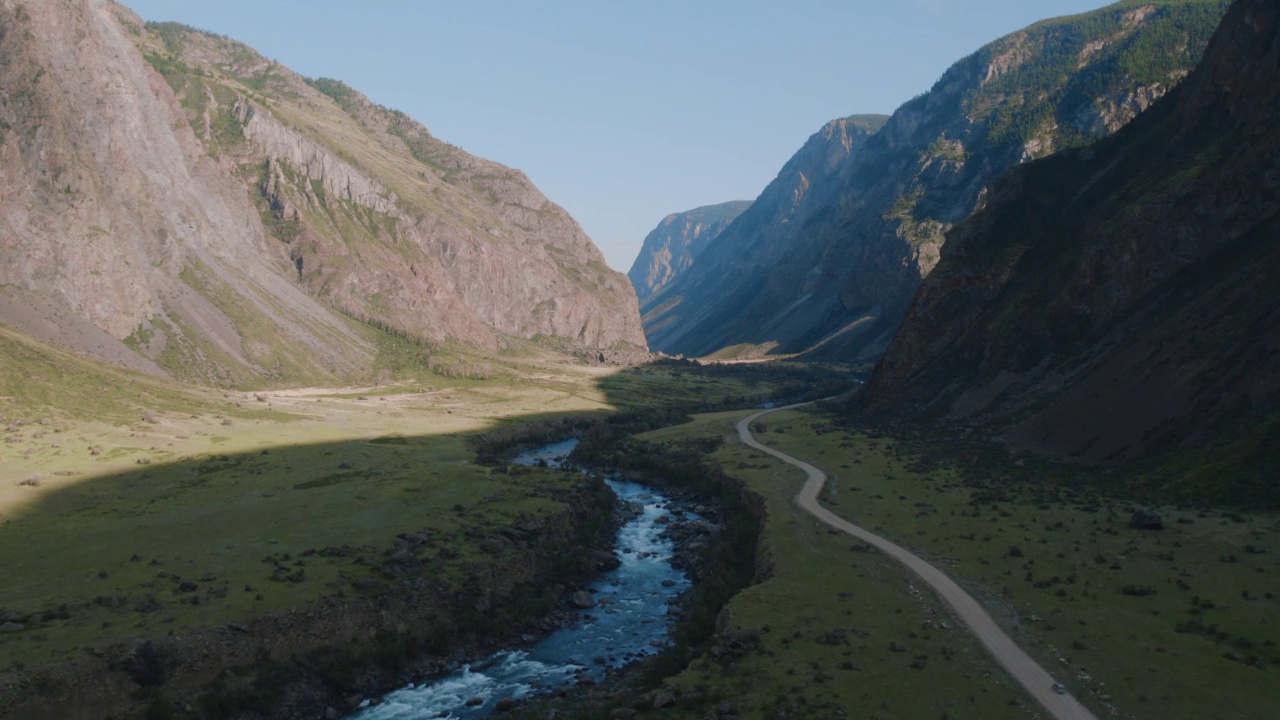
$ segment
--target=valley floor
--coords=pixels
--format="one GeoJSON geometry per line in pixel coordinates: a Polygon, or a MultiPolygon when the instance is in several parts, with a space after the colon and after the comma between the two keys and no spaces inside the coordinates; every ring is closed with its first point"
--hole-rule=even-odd
{"type": "MultiPolygon", "coordinates": [[[[752,397],[773,391],[772,382],[707,378],[678,369],[587,367],[551,353],[492,359],[495,376],[483,381],[418,374],[414,380],[380,386],[240,391],[202,389],[93,364],[0,329],[0,397],[0,559],[6,578],[0,587],[0,717],[14,698],[71,697],[104,690],[60,686],[33,691],[28,682],[42,670],[98,661],[119,671],[132,663],[140,642],[210,635],[207,667],[174,671],[165,682],[185,684],[189,699],[217,676],[221,632],[245,633],[264,617],[297,636],[305,615],[316,633],[369,634],[370,648],[378,626],[350,628],[346,610],[317,610],[345,599],[374,601],[406,582],[424,582],[435,599],[495,591],[510,579],[489,575],[510,559],[482,542],[514,527],[532,527],[579,510],[582,479],[537,467],[508,471],[476,462],[476,442],[527,432],[572,433],[559,423],[638,405],[720,401],[729,395],[752,397]],[[403,568],[394,566],[405,542],[411,544],[403,568]]],[[[91,703],[88,708],[53,707],[50,717],[100,717],[103,710],[91,703]]],[[[319,637],[270,650],[281,659],[320,643],[319,637]]]]}
{"type": "MultiPolygon", "coordinates": [[[[1264,718],[1280,700],[1280,685],[1268,679],[1280,666],[1280,628],[1272,624],[1277,609],[1280,526],[1274,517],[1162,507],[1164,531],[1129,528],[1134,506],[1093,491],[1052,485],[983,483],[956,469],[929,467],[894,440],[842,426],[821,412],[794,411],[763,418],[753,426],[757,439],[817,466],[831,477],[819,501],[838,515],[903,545],[943,569],[980,600],[1014,638],[1100,716],[1144,718],[1264,718]]],[[[648,433],[643,441],[680,443],[691,437],[720,437],[725,442],[714,458],[769,502],[769,522],[762,554],[772,575],[731,601],[719,637],[757,637],[760,644],[741,653],[703,657],[671,682],[685,695],[731,700],[746,716],[897,718],[901,717],[1028,718],[1041,713],[918,579],[863,543],[829,530],[794,504],[804,473],[737,442],[733,427],[749,412],[699,416],[694,423],[648,433]]]]}
{"type": "MultiPolygon", "coordinates": [[[[560,516],[577,501],[571,475],[533,468],[517,472],[477,463],[477,442],[506,440],[522,432],[564,433],[562,420],[639,407],[746,406],[782,398],[805,384],[770,366],[590,368],[548,355],[510,360],[485,381],[426,376],[391,385],[236,392],[199,389],[95,366],[1,333],[0,558],[7,580],[0,585],[0,690],[35,698],[68,690],[11,684],[41,668],[94,660],[121,669],[143,641],[248,627],[265,617],[281,625],[337,598],[376,598],[390,582],[388,564],[405,542],[433,597],[484,589],[503,560],[482,546],[486,538],[560,516]]],[[[1015,639],[1098,715],[1144,718],[1264,717],[1280,702],[1277,608],[1280,525],[1275,518],[1207,509],[1161,508],[1163,531],[1129,528],[1133,505],[1093,486],[985,479],[978,469],[923,461],[913,449],[819,410],[775,412],[752,426],[758,440],[818,467],[831,478],[819,499],[828,509],[929,559],[977,597],[1015,639]]],[[[737,441],[733,426],[752,411],[710,413],[638,436],[642,442],[684,444],[704,438],[723,441],[711,459],[765,500],[768,517],[758,555],[759,582],[733,598],[722,614],[709,650],[665,684],[679,701],[663,717],[700,717],[726,700],[744,717],[1029,718],[1041,712],[921,581],[870,547],[822,525],[794,504],[803,473],[737,441]]],[[[356,646],[402,653],[377,632],[336,626],[356,646]]],[[[198,689],[220,677],[216,669],[167,680],[198,689]]]]}

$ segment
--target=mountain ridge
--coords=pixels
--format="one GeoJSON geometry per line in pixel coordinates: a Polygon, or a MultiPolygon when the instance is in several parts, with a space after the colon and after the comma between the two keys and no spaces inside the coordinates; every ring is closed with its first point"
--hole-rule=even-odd
{"type": "Polygon", "coordinates": [[[0,225],[5,229],[0,269],[8,325],[116,362],[133,353],[132,365],[205,384],[240,385],[268,382],[324,382],[365,376],[377,355],[374,338],[384,330],[429,344],[459,341],[491,351],[514,339],[554,338],[591,352],[645,348],[634,294],[623,276],[608,269],[600,252],[570,216],[539,193],[523,173],[467,154],[432,137],[423,125],[352,94],[347,110],[289,70],[235,41],[174,24],[148,23],[111,0],[61,0],[35,5],[3,0],[2,81],[11,101],[1,108],[4,193],[0,197],[0,225]],[[106,334],[80,343],[84,322],[106,334]]]}
{"type": "Polygon", "coordinates": [[[976,209],[986,185],[1003,169],[1116,130],[1179,81],[1196,61],[1227,3],[1223,0],[1138,3],[1124,2],[1077,16],[1043,21],[991,43],[950,67],[932,89],[903,105],[879,131],[812,192],[824,192],[829,201],[770,241],[764,228],[753,228],[747,212],[705,252],[701,261],[663,293],[667,304],[642,306],[651,345],[665,352],[701,356],[731,345],[748,344],[777,353],[812,351],[821,356],[869,360],[881,354],[921,279],[934,267],[946,231],[976,209]],[[760,245],[774,248],[755,260],[760,245]]]}
{"type": "Polygon", "coordinates": [[[647,338],[657,349],[676,350],[688,331],[698,322],[704,327],[715,323],[726,307],[735,307],[730,298],[751,294],[732,284],[751,267],[770,266],[795,249],[787,244],[792,223],[800,224],[821,209],[830,196],[831,183],[822,181],[841,171],[850,156],[856,154],[885,123],[887,116],[862,114],[830,121],[810,137],[750,206],[735,219],[735,223],[711,240],[699,255],[715,264],[718,272],[706,273],[701,268],[677,274],[662,292],[649,296],[641,307],[647,338]],[[686,298],[719,298],[694,308],[686,298]]]}
{"type": "Polygon", "coordinates": [[[641,249],[628,274],[640,303],[663,290],[674,278],[688,269],[706,246],[750,206],[751,201],[731,201],[726,203],[704,206],[668,215],[644,239],[641,249]]]}

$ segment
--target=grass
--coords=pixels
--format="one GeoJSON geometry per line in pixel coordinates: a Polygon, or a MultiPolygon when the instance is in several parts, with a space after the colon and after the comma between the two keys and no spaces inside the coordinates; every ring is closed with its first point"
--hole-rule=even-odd
{"type": "MultiPolygon", "coordinates": [[[[1031,706],[970,636],[957,627],[927,590],[894,563],[843,536],[832,534],[794,506],[791,499],[801,486],[803,475],[737,443],[731,427],[745,412],[697,415],[692,423],[648,433],[638,439],[659,442],[718,435],[727,439],[714,458],[766,500],[769,518],[759,557],[769,577],[733,599],[722,617],[728,621],[720,636],[748,631],[760,634],[760,650],[719,660],[706,655],[669,681],[683,698],[700,694],[709,701],[730,700],[744,717],[867,718],[1026,718],[1031,706]]],[[[671,717],[703,717],[702,705],[662,711],[671,717]]]]}
{"type": "MultiPolygon", "coordinates": [[[[1090,490],[1078,491],[1052,484],[975,485],[954,469],[927,469],[894,441],[836,429],[822,416],[791,412],[766,417],[760,439],[818,466],[836,479],[825,501],[837,513],[913,549],[945,569],[986,603],[1026,648],[1099,713],[1161,718],[1264,717],[1280,702],[1280,685],[1270,676],[1280,668],[1280,628],[1272,624],[1277,610],[1280,527],[1272,517],[1162,507],[1164,531],[1141,531],[1127,527],[1133,507],[1090,490]]],[[[703,662],[677,679],[683,687],[705,686],[730,697],[743,692],[757,704],[801,686],[800,695],[817,693],[805,663],[828,666],[839,658],[796,638],[788,648],[777,639],[779,626],[808,638],[818,629],[850,626],[873,633],[870,642],[855,642],[851,662],[872,672],[901,656],[882,652],[886,634],[899,637],[910,628],[891,625],[904,614],[919,620],[933,602],[931,594],[919,599],[908,589],[917,584],[871,554],[847,554],[848,539],[828,537],[791,506],[790,499],[799,486],[800,472],[748,453],[733,440],[718,454],[725,467],[771,499],[768,551],[775,565],[774,578],[737,598],[731,606],[734,627],[772,626],[771,657],[745,660],[736,671],[703,662]],[[869,603],[841,622],[841,607],[855,601],[869,603]],[[833,590],[853,593],[849,599],[831,598],[833,590]]],[[[926,686],[929,698],[960,698],[947,676],[928,677],[895,667],[879,684],[856,677],[856,687],[873,687],[891,709],[882,716],[932,717],[938,707],[900,709],[926,686]]],[[[688,432],[727,434],[736,415],[699,418],[694,425],[652,433],[651,440],[688,432]]],[[[942,708],[953,717],[989,717],[1005,708],[994,689],[975,706],[942,708]]],[[[864,700],[838,695],[842,707],[866,718],[878,712],[864,700]]],[[[925,670],[940,666],[935,639],[922,644],[930,658],[925,670]]],[[[960,648],[954,633],[943,641],[960,648]]],[[[829,681],[820,692],[834,692],[829,681]]]]}
{"type": "MultiPolygon", "coordinates": [[[[476,463],[471,438],[488,431],[568,416],[611,412],[614,408],[765,395],[778,384],[762,375],[747,379],[699,377],[699,368],[676,366],[630,370],[580,366],[532,345],[483,359],[500,365],[502,375],[487,381],[413,373],[392,361],[396,379],[380,386],[235,392],[200,388],[97,365],[0,327],[0,561],[13,581],[0,583],[0,610],[37,620],[22,632],[6,633],[0,646],[0,671],[20,663],[33,667],[135,637],[156,637],[181,628],[206,627],[288,610],[330,595],[354,592],[351,584],[371,571],[359,558],[380,560],[397,534],[428,530],[458,554],[438,570],[439,582],[463,584],[476,557],[474,537],[501,530],[522,515],[545,515],[562,506],[548,496],[574,479],[551,472],[498,473],[476,463]],[[299,582],[272,580],[279,567],[305,572],[299,582]],[[329,546],[355,549],[344,558],[314,554],[329,546]],[[196,591],[182,592],[182,582],[196,583],[196,591]]],[[[439,351],[460,358],[461,349],[446,346],[439,351]]],[[[403,347],[383,347],[392,359],[403,347]]]]}
{"type": "Polygon", "coordinates": [[[189,411],[201,406],[204,398],[200,393],[160,379],[85,360],[74,354],[34,340],[19,332],[0,325],[0,417],[6,424],[21,420],[36,421],[43,419],[98,420],[112,422],[131,420],[144,408],[189,411]]]}
{"type": "MultiPolygon", "coordinates": [[[[70,607],[70,617],[6,638],[0,667],[18,661],[34,665],[76,650],[133,637],[278,611],[345,589],[369,570],[351,558],[305,557],[327,546],[353,546],[361,556],[379,557],[397,533],[427,530],[455,540],[464,528],[499,529],[524,512],[536,515],[554,510],[554,504],[530,495],[537,484],[570,482],[547,472],[536,479],[493,474],[474,463],[464,435],[488,422],[432,408],[397,406],[386,397],[364,402],[313,399],[271,400],[278,409],[253,412],[263,417],[222,422],[223,415],[156,415],[156,424],[137,423],[125,428],[56,427],[57,438],[25,436],[23,444],[39,449],[29,461],[44,470],[39,488],[21,487],[8,469],[0,474],[0,556],[16,581],[0,588],[0,606],[30,616],[70,607]],[[275,563],[263,563],[266,557],[284,558],[292,569],[305,567],[305,582],[272,582],[275,563]],[[183,579],[199,583],[201,605],[176,590],[183,579]],[[406,434],[402,443],[378,442],[392,429],[406,434]]],[[[449,568],[460,574],[473,553],[463,552],[449,568]]]]}
{"type": "MultiPolygon", "coordinates": [[[[231,392],[196,388],[94,364],[0,328],[0,456],[0,561],[17,581],[0,584],[0,609],[39,621],[0,643],[0,668],[41,665],[121,641],[283,612],[353,588],[370,570],[358,558],[380,559],[397,533],[427,530],[458,554],[437,569],[440,583],[465,584],[477,561],[473,541],[522,517],[556,511],[553,491],[570,480],[555,473],[500,474],[475,464],[471,438],[500,429],[573,415],[729,400],[749,405],[794,383],[785,364],[698,367],[671,363],[626,370],[576,365],[533,342],[485,355],[448,345],[430,349],[453,362],[486,362],[496,369],[490,380],[437,375],[417,362],[421,351],[389,336],[373,338],[391,378],[380,386],[231,392]],[[351,546],[345,558],[311,551],[351,546]]],[[[836,511],[919,552],[950,571],[993,609],[1015,636],[1099,712],[1170,718],[1265,716],[1280,694],[1270,675],[1280,662],[1275,618],[1280,530],[1273,518],[1163,508],[1165,531],[1129,530],[1130,507],[1086,486],[974,483],[956,469],[927,467],[891,440],[838,429],[820,415],[790,412],[769,416],[759,437],[824,469],[835,478],[826,501],[836,511]]],[[[682,695],[731,700],[746,716],[1022,718],[1037,712],[921,584],[895,565],[802,515],[790,501],[802,481],[799,472],[742,447],[731,436],[739,412],[695,416],[692,422],[641,436],[651,442],[717,436],[729,439],[713,458],[767,500],[769,519],[759,557],[762,581],[730,601],[722,633],[757,632],[761,646],[744,654],[700,658],[671,681],[682,695]]]]}

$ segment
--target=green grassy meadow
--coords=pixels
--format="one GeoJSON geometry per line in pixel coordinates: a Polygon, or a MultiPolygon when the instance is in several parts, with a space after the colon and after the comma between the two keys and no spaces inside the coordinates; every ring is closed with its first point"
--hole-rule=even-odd
{"type": "Polygon", "coordinates": [[[0,328],[0,601],[0,623],[12,618],[23,629],[0,634],[0,668],[34,667],[122,641],[287,611],[326,596],[357,592],[353,584],[370,575],[400,533],[424,532],[450,549],[435,581],[446,585],[465,581],[479,539],[524,518],[554,513],[563,506],[550,496],[576,482],[576,477],[531,468],[512,475],[476,463],[473,437],[500,429],[634,407],[767,393],[769,382],[707,379],[680,368],[626,369],[582,366],[554,353],[535,351],[479,358],[498,370],[488,381],[398,368],[391,381],[378,386],[234,391],[200,388],[98,365],[0,328]]]}
{"type": "MultiPolygon", "coordinates": [[[[669,682],[681,696],[731,702],[744,717],[863,718],[1027,718],[1035,710],[977,643],[953,621],[926,587],[892,562],[842,534],[834,534],[791,502],[803,481],[802,473],[738,444],[732,425],[748,413],[733,412],[697,416],[692,423],[640,435],[644,441],[664,442],[719,435],[726,440],[714,457],[729,472],[766,499],[769,519],[760,550],[762,562],[771,569],[769,577],[731,600],[720,636],[750,631],[759,634],[760,648],[738,656],[703,656],[669,682]]],[[[693,707],[663,710],[664,716],[702,717],[693,707]]]]}
{"type": "MultiPolygon", "coordinates": [[[[418,349],[387,338],[378,385],[239,391],[201,388],[104,367],[0,328],[0,621],[22,625],[0,635],[0,671],[56,662],[126,641],[287,612],[324,598],[359,593],[399,533],[426,533],[445,551],[435,570],[438,586],[461,585],[480,559],[477,540],[522,520],[561,510],[556,493],[575,482],[570,475],[530,468],[510,473],[476,463],[476,439],[622,409],[733,401],[748,406],[795,381],[761,366],[710,369],[665,364],[626,369],[585,366],[536,345],[484,356],[452,347],[433,350],[455,367],[485,367],[486,378],[425,368],[418,349]]],[[[1102,494],[1097,483],[974,480],[976,472],[926,463],[890,438],[846,429],[822,413],[789,411],[764,418],[757,437],[823,469],[834,478],[824,500],[833,510],[932,559],[980,598],[1021,642],[1101,716],[1145,718],[1266,717],[1280,701],[1277,607],[1280,524],[1272,517],[1203,509],[1162,508],[1164,531],[1129,529],[1133,506],[1102,494]]],[[[766,578],[730,601],[719,636],[748,638],[747,647],[708,653],[669,681],[680,696],[732,701],[745,717],[1028,718],[1040,713],[920,582],[893,563],[802,513],[792,504],[802,473],[739,445],[731,427],[745,412],[697,414],[691,422],[640,435],[652,443],[723,437],[714,459],[766,500],[769,516],[758,560],[766,578]]],[[[670,717],[695,717],[693,703],[662,712],[670,717]]]]}
{"type": "MultiPolygon", "coordinates": [[[[823,501],[838,513],[916,551],[949,572],[989,607],[1011,634],[1101,716],[1148,718],[1256,718],[1269,716],[1280,701],[1280,686],[1272,676],[1280,667],[1280,626],[1274,625],[1280,591],[1280,525],[1273,517],[1162,507],[1164,531],[1130,529],[1132,506],[1094,491],[1052,485],[974,483],[952,468],[927,468],[893,440],[839,429],[821,414],[788,411],[763,418],[757,437],[826,471],[834,479],[823,501]]],[[[791,504],[802,473],[739,445],[731,429],[742,413],[699,417],[694,424],[648,434],[654,441],[715,433],[727,438],[716,459],[770,501],[766,551],[773,560],[774,577],[736,597],[731,605],[733,629],[772,628],[764,637],[766,652],[728,664],[702,659],[676,680],[681,690],[699,690],[765,711],[791,697],[806,697],[807,717],[878,717],[1034,717],[1036,712],[962,631],[937,629],[947,616],[926,589],[875,553],[849,552],[850,539],[829,534],[791,504]],[[814,640],[832,629],[845,630],[850,646],[829,646],[814,640]],[[926,655],[922,669],[911,671],[909,660],[926,655]],[[843,662],[852,663],[858,671],[840,672],[843,662]],[[905,651],[885,651],[891,642],[905,651]]]]}

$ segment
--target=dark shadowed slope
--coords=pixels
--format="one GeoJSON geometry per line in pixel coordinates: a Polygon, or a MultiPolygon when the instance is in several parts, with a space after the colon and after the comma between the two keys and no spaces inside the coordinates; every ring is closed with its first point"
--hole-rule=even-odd
{"type": "Polygon", "coordinates": [[[709,345],[695,343],[688,332],[717,325],[727,314],[750,300],[758,290],[750,282],[758,268],[789,264],[795,231],[827,206],[836,185],[835,179],[888,118],[876,115],[855,115],[828,123],[804,144],[751,206],[703,249],[699,263],[715,269],[713,273],[696,266],[680,274],[661,292],[642,300],[646,336],[655,349],[697,353],[722,347],[713,342],[709,345]]]}
{"type": "Polygon", "coordinates": [[[940,263],[922,287],[902,327],[866,390],[874,410],[999,428],[1016,448],[1089,460],[1133,457],[1155,449],[1196,447],[1230,433],[1239,449],[1235,459],[1257,483],[1274,482],[1280,361],[1280,78],[1280,6],[1270,0],[1241,0],[1232,7],[1199,68],[1182,86],[1113,138],[1011,171],[993,186],[984,209],[951,233],[940,263]]]}

